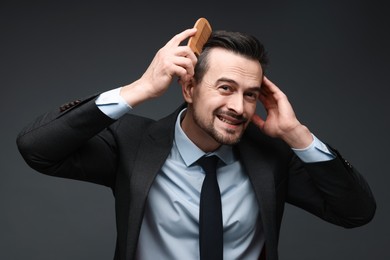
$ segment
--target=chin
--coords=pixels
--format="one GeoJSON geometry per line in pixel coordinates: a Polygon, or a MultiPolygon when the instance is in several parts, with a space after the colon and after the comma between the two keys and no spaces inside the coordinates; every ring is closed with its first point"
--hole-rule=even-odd
{"type": "Polygon", "coordinates": [[[224,132],[226,133],[222,133],[224,134],[219,133],[213,136],[216,141],[221,144],[226,145],[234,145],[240,142],[242,135],[242,133],[238,134],[233,134],[224,132]]]}

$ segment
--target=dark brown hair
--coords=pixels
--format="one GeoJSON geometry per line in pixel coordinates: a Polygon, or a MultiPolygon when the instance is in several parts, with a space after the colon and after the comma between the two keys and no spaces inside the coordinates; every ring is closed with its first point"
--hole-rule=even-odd
{"type": "Polygon", "coordinates": [[[268,59],[267,54],[263,45],[257,38],[251,35],[239,32],[221,31],[222,30],[213,32],[208,40],[203,47],[202,53],[198,56],[198,61],[195,67],[195,74],[194,78],[197,83],[200,83],[205,73],[208,68],[208,59],[209,53],[212,48],[222,48],[244,56],[245,57],[250,59],[259,61],[264,73],[265,68],[268,63],[268,59]]]}

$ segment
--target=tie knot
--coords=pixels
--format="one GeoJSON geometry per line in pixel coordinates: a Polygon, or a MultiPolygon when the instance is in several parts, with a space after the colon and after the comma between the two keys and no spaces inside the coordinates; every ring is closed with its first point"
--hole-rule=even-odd
{"type": "Polygon", "coordinates": [[[215,174],[216,172],[217,165],[219,158],[215,155],[211,155],[213,156],[207,156],[209,157],[204,156],[197,160],[198,163],[203,169],[206,173],[206,174],[211,173],[215,174]]]}

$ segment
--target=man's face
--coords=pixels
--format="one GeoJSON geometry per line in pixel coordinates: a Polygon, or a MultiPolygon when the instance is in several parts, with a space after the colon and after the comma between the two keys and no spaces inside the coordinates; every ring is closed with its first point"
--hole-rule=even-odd
{"type": "Polygon", "coordinates": [[[183,88],[185,98],[188,104],[188,110],[182,124],[183,129],[190,139],[204,151],[211,151],[217,148],[222,144],[234,144],[238,142],[256,110],[256,105],[259,93],[263,75],[260,63],[229,51],[219,48],[215,48],[210,51],[208,59],[208,70],[199,84],[192,83],[188,86],[183,88]]]}

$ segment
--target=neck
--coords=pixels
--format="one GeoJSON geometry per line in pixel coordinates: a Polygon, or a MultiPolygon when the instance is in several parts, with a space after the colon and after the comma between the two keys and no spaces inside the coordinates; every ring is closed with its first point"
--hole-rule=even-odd
{"type": "Polygon", "coordinates": [[[221,145],[220,143],[219,143],[202,129],[200,127],[194,120],[192,111],[190,107],[189,106],[186,112],[185,110],[185,114],[183,119],[181,122],[181,126],[184,132],[193,143],[197,146],[203,151],[207,153],[208,152],[212,152],[218,149],[221,145]]]}

